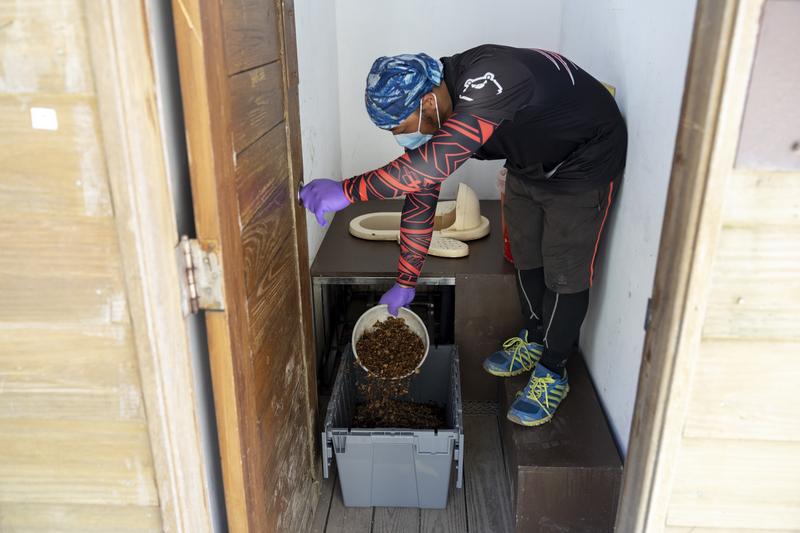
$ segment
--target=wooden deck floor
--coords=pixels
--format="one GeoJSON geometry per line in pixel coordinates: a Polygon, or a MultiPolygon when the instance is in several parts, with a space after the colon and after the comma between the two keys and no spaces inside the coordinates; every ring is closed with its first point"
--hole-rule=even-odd
{"type": "Polygon", "coordinates": [[[465,443],[465,474],[464,487],[458,490],[452,482],[447,507],[441,510],[398,508],[348,508],[344,506],[338,481],[334,474],[324,483],[319,505],[315,514],[312,532],[317,533],[462,533],[466,532],[495,533],[504,533],[513,531],[509,486],[504,465],[498,420],[495,414],[464,414],[465,443]]]}

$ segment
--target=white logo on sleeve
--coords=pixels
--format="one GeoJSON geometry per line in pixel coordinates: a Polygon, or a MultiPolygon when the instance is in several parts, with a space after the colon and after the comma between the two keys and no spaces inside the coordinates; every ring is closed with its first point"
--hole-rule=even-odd
{"type": "Polygon", "coordinates": [[[480,90],[485,88],[489,82],[493,83],[496,90],[496,95],[500,95],[502,93],[503,89],[499,82],[496,80],[495,75],[491,72],[486,72],[484,75],[476,78],[467,79],[464,84],[462,92],[459,96],[460,99],[468,101],[473,101],[474,99],[466,95],[467,91],[474,89],[476,90],[480,90]]]}

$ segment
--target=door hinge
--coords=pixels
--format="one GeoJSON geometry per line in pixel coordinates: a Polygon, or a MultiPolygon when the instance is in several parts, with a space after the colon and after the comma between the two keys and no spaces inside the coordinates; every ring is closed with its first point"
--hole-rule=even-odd
{"type": "Polygon", "coordinates": [[[176,256],[178,264],[179,277],[181,281],[182,303],[184,315],[197,313],[200,309],[219,311],[224,310],[224,302],[222,284],[222,266],[216,243],[209,241],[202,241],[183,235],[176,249],[176,256]]]}

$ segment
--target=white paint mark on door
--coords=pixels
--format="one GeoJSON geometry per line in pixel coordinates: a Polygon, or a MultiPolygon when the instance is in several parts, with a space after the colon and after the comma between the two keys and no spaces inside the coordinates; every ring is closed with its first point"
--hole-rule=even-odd
{"type": "Polygon", "coordinates": [[[55,109],[38,107],[30,107],[32,129],[34,129],[55,131],[58,130],[58,119],[55,109]]]}

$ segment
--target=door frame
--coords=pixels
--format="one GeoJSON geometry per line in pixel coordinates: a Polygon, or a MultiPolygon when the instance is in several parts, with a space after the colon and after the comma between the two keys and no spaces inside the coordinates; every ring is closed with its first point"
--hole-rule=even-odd
{"type": "Polygon", "coordinates": [[[131,319],[136,349],[162,521],[163,531],[192,533],[213,530],[205,463],[214,459],[205,456],[195,407],[197,402],[187,330],[181,304],[181,288],[174,249],[179,239],[163,147],[164,138],[158,118],[154,63],[148,28],[150,24],[145,1],[91,0],[86,3],[89,34],[103,145],[108,163],[108,172],[131,319]]]}
{"type": "Polygon", "coordinates": [[[665,525],[673,475],[688,403],[692,376],[700,342],[715,250],[720,231],[725,187],[733,166],[764,0],[698,0],[681,112],[652,295],[650,325],[646,334],[627,457],[625,462],[622,491],[616,526],[617,531],[630,532],[661,531],[665,525]]]}

